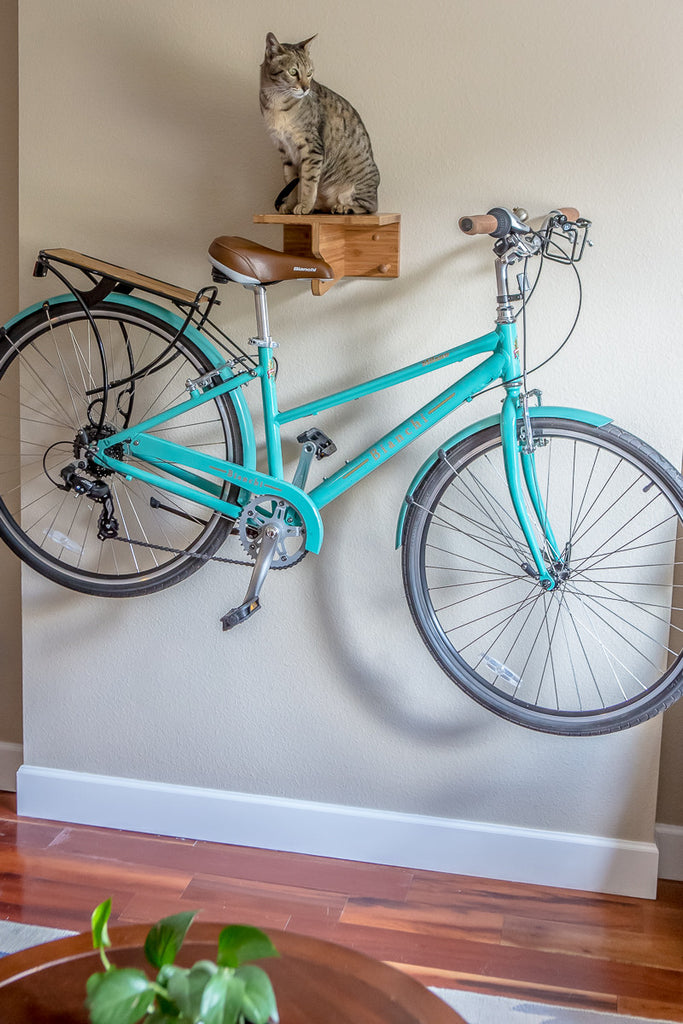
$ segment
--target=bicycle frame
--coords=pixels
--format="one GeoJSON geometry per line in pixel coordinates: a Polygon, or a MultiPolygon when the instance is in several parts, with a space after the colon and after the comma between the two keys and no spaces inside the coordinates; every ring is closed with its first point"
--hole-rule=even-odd
{"type": "Polygon", "coordinates": [[[324,540],[320,510],[365,478],[460,406],[500,378],[508,390],[503,406],[502,425],[505,463],[512,499],[540,579],[547,586],[554,585],[529,519],[523,493],[523,479],[552,557],[559,557],[538,490],[533,485],[533,454],[521,459],[517,439],[517,421],[519,413],[520,372],[515,321],[497,324],[492,332],[361,384],[282,411],[278,408],[276,375],[263,286],[254,286],[259,336],[251,341],[258,346],[258,367],[233,376],[230,369],[221,370],[222,383],[194,388],[188,400],[98,443],[97,458],[104,466],[237,519],[243,506],[224,500],[222,484],[206,479],[203,473],[238,486],[243,494],[274,494],[295,506],[306,528],[306,549],[318,553],[324,540]],[[395,386],[478,355],[487,357],[309,492],[284,479],[280,428],[287,424],[395,386]],[[254,465],[220,460],[151,435],[149,431],[195,407],[245,386],[257,377],[260,381],[268,473],[259,472],[254,465]],[[119,443],[132,451],[138,461],[149,464],[149,469],[116,459],[106,453],[119,443]],[[154,471],[154,465],[164,469],[164,478],[154,471]]]}

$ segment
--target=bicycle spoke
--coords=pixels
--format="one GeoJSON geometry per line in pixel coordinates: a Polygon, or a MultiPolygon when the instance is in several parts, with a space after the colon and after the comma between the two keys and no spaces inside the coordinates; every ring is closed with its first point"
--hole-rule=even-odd
{"type": "MultiPolygon", "coordinates": [[[[676,654],[673,650],[646,631],[638,626],[631,620],[619,614],[611,607],[601,605],[595,597],[570,586],[568,591],[576,596],[580,596],[598,606],[602,608],[603,612],[612,616],[618,621],[627,625],[644,640],[651,642],[669,654],[676,654]]],[[[615,625],[605,618],[597,616],[610,628],[629,646],[642,657],[646,658],[645,654],[637,644],[629,640],[624,633],[619,633],[615,625]]],[[[657,665],[649,659],[645,659],[656,669],[657,665]]]]}
{"type": "MultiPolygon", "coordinates": [[[[461,487],[465,490],[473,504],[483,512],[493,524],[494,531],[499,534],[504,542],[508,542],[513,549],[521,554],[520,540],[513,540],[513,531],[518,535],[520,531],[518,520],[496,501],[490,491],[479,477],[470,473],[467,475],[472,476],[474,484],[481,492],[481,496],[477,497],[467,485],[462,475],[457,477],[461,487]],[[510,527],[507,526],[506,520],[510,522],[510,527]]],[[[489,467],[495,476],[501,476],[496,467],[493,467],[491,461],[487,460],[489,467]]],[[[507,482],[502,477],[501,481],[507,489],[507,482]]]]}
{"type": "MultiPolygon", "coordinates": [[[[611,588],[615,585],[613,581],[609,587],[593,577],[583,573],[574,574],[573,580],[575,585],[577,577],[585,583],[597,586],[603,592],[603,599],[624,604],[642,609],[645,613],[660,621],[669,623],[671,613],[683,610],[678,606],[671,604],[661,604],[629,598],[616,592],[611,588]],[[665,612],[664,616],[659,616],[649,609],[659,609],[665,612]]],[[[646,585],[657,586],[662,590],[662,583],[643,584],[638,580],[638,586],[646,585]]]]}
{"type": "MultiPolygon", "coordinates": [[[[470,592],[467,596],[440,606],[435,608],[436,613],[439,614],[447,610],[452,609],[463,603],[471,603],[473,599],[481,595],[470,592]]],[[[491,587],[485,584],[486,589],[482,593],[490,594],[502,588],[510,585],[508,580],[491,587]]],[[[442,587],[437,588],[430,588],[430,593],[443,589],[442,587]]],[[[469,583],[470,591],[474,585],[469,583]]]]}
{"type": "Polygon", "coordinates": [[[672,545],[674,538],[648,543],[650,544],[632,546],[633,542],[669,524],[673,525],[677,519],[674,513],[665,519],[654,525],[621,546],[609,552],[604,554],[595,561],[590,563],[590,558],[596,558],[597,552],[594,552],[578,563],[582,568],[586,562],[589,562],[588,569],[592,570],[614,554],[621,554],[633,550],[638,550],[664,544],[672,545]]]}
{"type": "MultiPolygon", "coordinates": [[[[577,531],[582,528],[584,523],[595,507],[597,503],[608,489],[613,478],[619,469],[620,463],[616,463],[606,480],[598,487],[597,492],[585,512],[581,514],[583,510],[583,500],[577,516],[577,520],[570,538],[575,544],[577,531]]],[[[584,490],[584,499],[586,499],[593,476],[599,457],[604,455],[603,450],[597,449],[588,482],[584,490]]]]}
{"type": "MultiPolygon", "coordinates": [[[[458,527],[452,524],[441,516],[424,509],[430,515],[436,520],[436,525],[440,526],[457,534],[461,534],[469,539],[478,541],[483,547],[497,555],[502,555],[504,561],[511,562],[516,568],[520,568],[520,563],[516,562],[515,559],[506,554],[505,555],[497,548],[487,543],[482,539],[469,534],[458,527]]],[[[417,502],[413,501],[413,504],[417,507],[422,507],[417,502]]]]}
{"type": "MultiPolygon", "coordinates": [[[[507,570],[493,566],[487,563],[482,562],[480,558],[467,557],[461,554],[456,554],[460,562],[466,562],[477,566],[500,575],[508,576],[509,578],[522,579],[526,578],[520,573],[514,574],[507,570]]],[[[429,544],[429,550],[440,551],[454,558],[455,554],[452,550],[446,549],[434,544],[429,544]]],[[[458,571],[460,565],[452,567],[442,566],[438,567],[446,569],[452,568],[452,571],[458,571]]],[[[519,568],[515,562],[511,559],[505,559],[505,561],[511,561],[515,568],[519,568]]]]}
{"type": "MultiPolygon", "coordinates": [[[[572,648],[567,634],[566,623],[567,614],[571,619],[571,613],[569,613],[567,606],[566,594],[563,593],[562,599],[564,610],[566,614],[557,616],[560,618],[565,647],[569,661],[574,691],[576,696],[576,700],[579,710],[584,707],[579,682],[579,677],[576,670],[572,648]]],[[[588,663],[588,667],[595,682],[590,663],[588,663]]]]}
{"type": "MultiPolygon", "coordinates": [[[[447,634],[467,628],[477,623],[482,623],[493,615],[497,616],[505,612],[511,612],[508,616],[501,621],[508,622],[523,608],[531,601],[537,600],[538,595],[534,594],[530,594],[525,598],[498,609],[483,614],[445,630],[447,634]]],[[[495,622],[482,633],[478,635],[460,648],[461,653],[480,641],[485,636],[499,625],[499,622],[495,622]]]]}
{"type": "MultiPolygon", "coordinates": [[[[518,632],[507,652],[501,663],[503,665],[507,665],[512,657],[516,645],[530,620],[532,614],[541,595],[537,594],[536,600],[528,602],[525,609],[526,615],[519,627],[518,632]]],[[[514,621],[512,616],[506,622],[500,632],[491,642],[487,650],[473,667],[477,672],[483,659],[486,663],[486,657],[491,657],[491,653],[495,644],[501,639],[507,628],[514,621]]],[[[518,677],[520,680],[523,675],[524,668],[518,677]]],[[[519,688],[519,683],[515,689],[515,695],[519,688]]]]}
{"type": "MultiPolygon", "coordinates": [[[[595,625],[591,626],[576,616],[576,622],[581,625],[585,633],[597,643],[605,654],[605,658],[611,668],[623,697],[627,700],[627,695],[613,668],[616,663],[625,670],[633,679],[643,691],[647,686],[617,654],[615,650],[607,645],[595,625]]],[[[570,596],[575,598],[589,617],[603,621],[599,615],[582,600],[580,595],[570,593],[570,596]]],[[[632,648],[637,651],[636,647],[632,648]]]]}

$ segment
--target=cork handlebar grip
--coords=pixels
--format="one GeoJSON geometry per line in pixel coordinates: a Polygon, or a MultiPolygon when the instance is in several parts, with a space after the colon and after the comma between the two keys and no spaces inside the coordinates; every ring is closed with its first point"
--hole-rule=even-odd
{"type": "Polygon", "coordinates": [[[468,235],[489,234],[497,230],[498,222],[495,216],[488,214],[482,214],[462,217],[459,221],[459,226],[462,231],[468,235]]]}
{"type": "Polygon", "coordinates": [[[557,212],[558,212],[567,218],[568,221],[573,222],[578,221],[580,216],[579,212],[576,208],[568,207],[563,208],[559,208],[557,212]]]}

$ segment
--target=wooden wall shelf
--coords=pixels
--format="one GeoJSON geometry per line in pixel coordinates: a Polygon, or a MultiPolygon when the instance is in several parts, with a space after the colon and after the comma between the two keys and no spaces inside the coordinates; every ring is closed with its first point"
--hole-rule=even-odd
{"type": "Polygon", "coordinates": [[[325,260],[334,270],[334,279],[330,281],[311,281],[312,290],[315,295],[324,294],[335,282],[343,277],[384,278],[398,278],[400,269],[400,214],[352,215],[315,214],[310,215],[256,214],[253,223],[283,224],[283,248],[285,252],[302,257],[311,256],[325,260]]]}

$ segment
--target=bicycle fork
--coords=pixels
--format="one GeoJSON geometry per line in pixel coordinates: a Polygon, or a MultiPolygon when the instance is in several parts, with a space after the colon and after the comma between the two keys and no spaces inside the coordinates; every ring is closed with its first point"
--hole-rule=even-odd
{"type": "Polygon", "coordinates": [[[526,563],[521,566],[529,575],[537,577],[540,585],[547,591],[556,587],[556,579],[549,570],[549,565],[553,567],[563,563],[564,559],[553,533],[538,482],[533,438],[531,434],[530,417],[526,417],[524,442],[520,443],[518,435],[520,387],[509,387],[503,406],[501,417],[501,429],[504,466],[511,498],[518,522],[525,538],[534,566],[526,563]],[[539,544],[529,513],[529,507],[524,495],[525,488],[530,500],[531,507],[541,529],[547,558],[539,544]]]}

